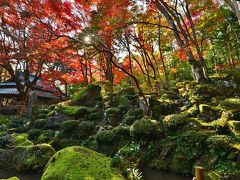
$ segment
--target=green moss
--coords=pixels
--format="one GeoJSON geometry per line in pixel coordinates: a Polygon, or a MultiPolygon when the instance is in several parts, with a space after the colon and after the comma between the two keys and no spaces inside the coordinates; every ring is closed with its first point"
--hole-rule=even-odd
{"type": "Polygon", "coordinates": [[[89,121],[100,121],[102,116],[101,113],[102,112],[96,112],[89,114],[87,118],[89,121]]]}
{"type": "Polygon", "coordinates": [[[38,142],[42,143],[46,143],[53,139],[55,136],[55,131],[51,130],[45,130],[41,132],[41,133],[37,139],[38,142]]]}
{"type": "Polygon", "coordinates": [[[28,131],[28,138],[31,140],[36,140],[37,138],[37,136],[38,138],[41,133],[43,131],[39,129],[32,129],[28,131]]]}
{"type": "Polygon", "coordinates": [[[187,113],[191,116],[195,116],[199,114],[199,109],[197,105],[195,103],[192,107],[187,110],[187,113]]]}
{"type": "Polygon", "coordinates": [[[9,117],[4,115],[0,115],[0,125],[6,124],[5,125],[9,123],[10,122],[10,118],[9,117]]]}
{"type": "Polygon", "coordinates": [[[238,139],[240,139],[240,121],[228,121],[228,126],[234,136],[238,139]]]}
{"type": "Polygon", "coordinates": [[[143,112],[141,108],[131,108],[124,117],[123,120],[124,123],[128,125],[132,125],[135,121],[142,118],[143,116],[143,112]]]}
{"type": "Polygon", "coordinates": [[[19,159],[18,160],[15,167],[17,171],[33,171],[38,170],[43,168],[50,158],[55,152],[55,151],[50,145],[44,144],[40,144],[38,145],[26,147],[25,149],[19,149],[19,150],[18,154],[17,152],[15,158],[19,159]]]}
{"type": "Polygon", "coordinates": [[[129,127],[125,126],[118,126],[110,130],[106,130],[98,132],[96,136],[97,148],[100,152],[102,152],[106,154],[112,155],[116,153],[118,149],[128,143],[130,136],[129,127]]]}
{"type": "Polygon", "coordinates": [[[54,149],[59,150],[60,150],[67,147],[72,146],[80,145],[81,143],[81,141],[80,140],[67,137],[68,138],[63,138],[59,139],[57,138],[51,142],[51,145],[54,149]]]}
{"type": "Polygon", "coordinates": [[[221,102],[219,105],[219,107],[224,109],[231,110],[238,110],[236,111],[240,110],[240,99],[236,98],[229,98],[227,99],[226,99],[222,101],[221,102]]]}
{"type": "Polygon", "coordinates": [[[68,116],[76,119],[80,118],[84,118],[87,115],[91,113],[91,110],[89,108],[80,106],[63,106],[59,108],[59,111],[64,114],[68,116]]]}
{"type": "Polygon", "coordinates": [[[218,151],[221,149],[227,150],[231,148],[231,145],[234,141],[232,137],[227,135],[214,135],[212,136],[207,139],[207,143],[209,144],[210,148],[212,148],[218,151]]]}
{"type": "Polygon", "coordinates": [[[211,180],[224,180],[225,179],[222,175],[215,171],[208,171],[204,173],[204,179],[211,180]]]}
{"type": "Polygon", "coordinates": [[[101,87],[97,85],[95,85],[91,84],[87,86],[74,94],[71,99],[72,99],[72,104],[75,105],[90,106],[94,106],[101,101],[101,94],[100,96],[101,87]]]}
{"type": "Polygon", "coordinates": [[[109,143],[113,142],[116,135],[115,131],[111,130],[103,130],[105,131],[101,131],[97,134],[96,139],[98,142],[98,143],[102,144],[100,143],[109,143]]]}
{"type": "Polygon", "coordinates": [[[76,127],[77,129],[78,124],[79,126],[80,121],[78,120],[67,120],[69,121],[64,121],[60,126],[61,130],[66,131],[73,131],[76,127]]]}
{"type": "Polygon", "coordinates": [[[224,174],[229,174],[227,175],[238,173],[240,172],[237,166],[237,162],[231,161],[227,160],[229,161],[223,160],[219,160],[216,164],[214,170],[215,168],[216,173],[217,171],[218,173],[223,175],[224,174]]]}
{"type": "Polygon", "coordinates": [[[34,121],[32,127],[32,128],[37,129],[41,129],[42,128],[47,124],[48,120],[46,119],[38,119],[34,121]]]}
{"type": "Polygon", "coordinates": [[[42,170],[45,165],[46,165],[48,161],[55,152],[55,151],[50,145],[46,144],[37,144],[39,145],[25,146],[20,146],[16,148],[8,150],[3,151],[0,155],[0,159],[1,163],[4,167],[4,168],[13,169],[17,171],[18,172],[26,172],[37,171],[42,170]]]}
{"type": "Polygon", "coordinates": [[[138,139],[141,138],[154,138],[158,137],[159,139],[159,135],[162,133],[162,129],[160,123],[158,121],[150,119],[151,118],[142,118],[142,119],[135,121],[133,125],[131,126],[130,131],[131,136],[138,139]]]}
{"type": "Polygon", "coordinates": [[[124,123],[128,125],[131,125],[137,120],[135,116],[125,116],[123,120],[124,123]]]}
{"type": "Polygon", "coordinates": [[[201,104],[200,103],[199,108],[200,113],[199,118],[204,120],[208,122],[209,121],[215,120],[221,117],[221,111],[215,107],[212,107],[206,104],[201,104]]]}
{"type": "Polygon", "coordinates": [[[153,98],[151,98],[150,101],[150,109],[151,109],[153,113],[153,117],[157,119],[160,119],[161,115],[167,115],[171,114],[176,113],[177,109],[178,111],[178,106],[173,102],[175,101],[170,101],[168,102],[153,98]]]}
{"type": "Polygon", "coordinates": [[[122,112],[120,108],[109,108],[104,112],[106,112],[106,116],[109,122],[112,126],[116,126],[120,124],[122,120],[122,116],[123,116],[122,112]]]}
{"type": "Polygon", "coordinates": [[[17,177],[10,177],[12,178],[4,179],[0,179],[3,180],[21,180],[17,177]]]}
{"type": "Polygon", "coordinates": [[[166,130],[171,132],[178,129],[179,128],[183,127],[182,126],[187,124],[188,120],[188,113],[184,113],[186,112],[179,114],[174,114],[166,116],[165,117],[163,120],[163,125],[165,129],[166,127],[166,130]]]}
{"type": "Polygon", "coordinates": [[[49,116],[47,114],[49,113],[38,113],[34,116],[36,120],[37,119],[45,119],[49,116]]]}
{"type": "Polygon", "coordinates": [[[89,121],[82,121],[78,126],[76,130],[74,130],[78,132],[75,133],[78,138],[84,138],[88,137],[93,134],[95,133],[95,124],[93,122],[89,121]]]}
{"type": "Polygon", "coordinates": [[[118,170],[111,167],[110,165],[111,159],[102,154],[96,152],[79,146],[74,146],[63,149],[55,154],[48,163],[45,168],[44,173],[41,180],[58,180],[60,179],[65,180],[69,179],[73,180],[90,179],[107,179],[111,180],[124,179],[120,174],[118,170]]]}
{"type": "Polygon", "coordinates": [[[118,108],[108,108],[106,111],[106,115],[116,115],[120,113],[120,109],[118,108]]]}
{"type": "Polygon", "coordinates": [[[13,134],[11,138],[11,145],[15,147],[22,146],[30,146],[34,144],[26,138],[29,136],[26,134],[13,134]]]}

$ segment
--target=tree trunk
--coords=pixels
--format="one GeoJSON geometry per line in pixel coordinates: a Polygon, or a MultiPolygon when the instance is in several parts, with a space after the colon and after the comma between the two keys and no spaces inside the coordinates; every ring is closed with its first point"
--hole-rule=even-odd
{"type": "Polygon", "coordinates": [[[204,71],[201,65],[198,61],[194,60],[190,61],[191,68],[192,70],[192,74],[195,81],[202,83],[206,83],[208,82],[208,78],[205,77],[204,72],[204,71]]]}

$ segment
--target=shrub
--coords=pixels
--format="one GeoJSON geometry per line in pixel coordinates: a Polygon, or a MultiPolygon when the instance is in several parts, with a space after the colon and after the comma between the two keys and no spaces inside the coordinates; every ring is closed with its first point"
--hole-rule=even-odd
{"type": "Polygon", "coordinates": [[[209,144],[210,148],[212,148],[216,150],[224,149],[225,150],[230,150],[228,149],[232,147],[230,146],[234,141],[232,137],[227,135],[214,135],[212,136],[207,139],[207,143],[209,144]]]}

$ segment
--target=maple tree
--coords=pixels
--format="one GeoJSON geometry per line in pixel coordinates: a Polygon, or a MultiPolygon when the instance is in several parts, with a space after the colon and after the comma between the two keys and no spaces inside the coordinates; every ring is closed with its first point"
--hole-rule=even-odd
{"type": "Polygon", "coordinates": [[[184,70],[185,61],[190,62],[193,78],[198,82],[208,82],[208,63],[217,66],[225,63],[225,60],[216,60],[220,54],[216,48],[209,52],[210,47],[216,47],[221,44],[225,48],[222,55],[221,59],[225,59],[226,53],[228,54],[229,63],[235,63],[239,55],[237,48],[239,44],[238,23],[227,18],[235,16],[228,14],[222,15],[221,5],[218,1],[206,0],[179,0],[175,1],[149,0],[144,1],[124,0],[111,1],[107,0],[91,0],[87,1],[81,0],[70,1],[32,0],[1,0],[0,17],[0,66],[8,71],[12,78],[16,78],[16,73],[20,71],[25,72],[25,78],[28,88],[26,89],[15,79],[20,93],[26,94],[27,90],[36,83],[39,76],[54,86],[60,84],[66,86],[82,83],[87,84],[96,81],[106,82],[109,86],[109,92],[113,92],[115,84],[127,81],[138,89],[141,95],[144,96],[143,90],[149,89],[160,93],[160,87],[168,87],[168,80],[173,75],[184,70]],[[29,82],[28,74],[34,74],[36,79],[29,82]],[[222,43],[218,38],[220,32],[224,34],[224,40],[222,43]],[[126,76],[130,76],[131,80],[127,80],[126,76]],[[230,29],[223,29],[227,25],[230,29]],[[211,62],[205,61],[210,58],[211,62]]]}

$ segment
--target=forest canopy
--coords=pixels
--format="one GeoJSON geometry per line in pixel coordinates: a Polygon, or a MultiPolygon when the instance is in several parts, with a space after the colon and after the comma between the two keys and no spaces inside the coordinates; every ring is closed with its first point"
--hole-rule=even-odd
{"type": "MultiPolygon", "coordinates": [[[[54,86],[65,86],[66,92],[69,86],[77,84],[88,84],[94,82],[106,83],[111,93],[115,87],[132,85],[137,87],[140,91],[158,91],[162,87],[166,88],[170,83],[180,79],[193,79],[204,84],[209,81],[209,73],[217,73],[238,65],[239,61],[240,30],[239,21],[239,2],[235,1],[205,0],[145,0],[138,1],[134,0],[118,0],[114,1],[108,0],[66,0],[62,1],[40,0],[2,0],[0,8],[0,47],[0,60],[1,72],[7,74],[13,78],[18,71],[25,72],[25,77],[31,74],[44,79],[54,86]]],[[[20,82],[16,82],[18,90],[23,96],[29,88],[24,88],[20,82]]],[[[30,87],[36,82],[36,80],[25,83],[30,87]]],[[[2,75],[1,80],[7,80],[2,75]]]]}

